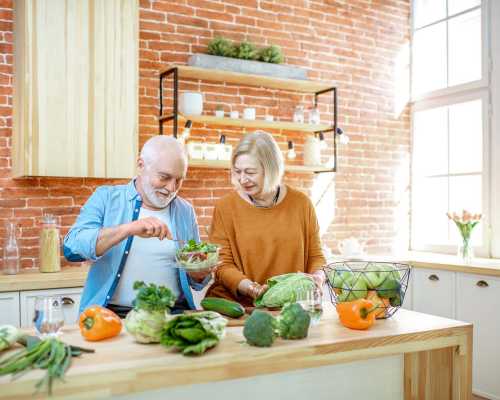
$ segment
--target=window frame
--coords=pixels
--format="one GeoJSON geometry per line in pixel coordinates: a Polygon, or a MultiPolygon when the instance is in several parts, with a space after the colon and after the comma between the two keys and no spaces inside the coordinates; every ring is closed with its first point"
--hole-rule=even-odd
{"type": "MultiPolygon", "coordinates": [[[[414,14],[417,0],[412,0],[411,11],[410,91],[412,156],[411,167],[410,224],[410,250],[452,254],[456,254],[457,245],[419,243],[416,241],[413,221],[415,217],[415,193],[413,183],[416,179],[416,172],[413,167],[415,132],[414,121],[415,113],[420,111],[478,99],[482,99],[483,127],[482,193],[482,208],[483,218],[480,225],[483,237],[483,244],[474,248],[476,256],[483,257],[500,257],[500,201],[500,172],[500,135],[493,135],[492,127],[498,131],[500,127],[500,117],[492,118],[492,112],[493,102],[500,109],[500,93],[493,90],[492,74],[493,62],[500,66],[500,54],[495,56],[492,50],[492,44],[500,49],[500,40],[495,41],[492,35],[495,30],[500,31],[500,26],[494,26],[489,22],[494,14],[500,16],[500,4],[492,5],[490,0],[482,0],[480,5],[420,27],[420,29],[478,9],[481,10],[482,68],[482,78],[475,81],[414,95],[413,84],[413,43],[415,31],[414,14]],[[491,205],[499,204],[496,211],[491,205]]],[[[448,52],[448,36],[446,46],[448,52]]],[[[447,55],[447,71],[448,69],[448,54],[447,55]]],[[[500,77],[495,80],[500,81],[500,77]]]]}

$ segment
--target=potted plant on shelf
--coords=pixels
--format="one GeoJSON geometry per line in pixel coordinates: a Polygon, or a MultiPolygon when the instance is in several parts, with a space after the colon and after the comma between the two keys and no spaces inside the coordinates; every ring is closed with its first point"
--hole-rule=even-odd
{"type": "Polygon", "coordinates": [[[188,65],[203,68],[224,70],[249,74],[262,75],[292,79],[298,79],[307,80],[307,71],[296,66],[279,65],[284,61],[284,57],[281,48],[275,45],[270,45],[266,47],[260,48],[247,41],[236,44],[225,38],[217,36],[208,43],[207,54],[195,54],[189,57],[188,61],[188,65]]]}

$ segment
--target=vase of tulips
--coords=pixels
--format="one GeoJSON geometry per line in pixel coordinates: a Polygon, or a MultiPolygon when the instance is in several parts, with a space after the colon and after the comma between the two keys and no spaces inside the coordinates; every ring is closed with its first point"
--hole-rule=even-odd
{"type": "Polygon", "coordinates": [[[472,214],[465,210],[463,210],[461,215],[456,213],[447,213],[448,218],[454,222],[458,229],[462,239],[462,242],[458,249],[458,255],[466,264],[470,263],[473,257],[473,249],[471,243],[471,233],[475,226],[479,223],[482,216],[481,214],[472,214]]]}

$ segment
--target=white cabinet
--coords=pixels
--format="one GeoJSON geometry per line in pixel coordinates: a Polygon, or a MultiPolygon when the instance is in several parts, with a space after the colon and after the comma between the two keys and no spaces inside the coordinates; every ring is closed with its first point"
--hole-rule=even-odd
{"type": "Polygon", "coordinates": [[[15,326],[20,328],[20,309],[19,292],[2,292],[0,295],[0,325],[6,324],[15,326]]]}
{"type": "Polygon", "coordinates": [[[479,395],[492,399],[500,399],[500,381],[499,377],[500,363],[500,342],[499,338],[500,322],[500,278],[462,273],[457,273],[457,307],[456,319],[464,321],[474,323],[473,350],[473,391],[479,395]]]}
{"type": "Polygon", "coordinates": [[[421,269],[413,268],[413,310],[424,313],[450,318],[454,318],[455,312],[455,272],[426,269],[421,269]]]}
{"type": "Polygon", "coordinates": [[[31,291],[23,291],[20,295],[20,311],[21,319],[20,323],[22,328],[31,328],[33,325],[34,310],[35,298],[38,296],[60,296],[63,305],[64,323],[66,325],[73,325],[77,322],[79,306],[82,290],[82,288],[65,288],[63,289],[55,289],[31,291]]]}

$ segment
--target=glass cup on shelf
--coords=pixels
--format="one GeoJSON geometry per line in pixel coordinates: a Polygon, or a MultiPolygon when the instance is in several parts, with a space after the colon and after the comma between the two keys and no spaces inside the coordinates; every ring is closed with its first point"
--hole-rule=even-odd
{"type": "Polygon", "coordinates": [[[306,311],[308,312],[311,318],[311,325],[315,325],[319,323],[320,320],[323,313],[322,300],[322,294],[319,288],[315,287],[314,289],[302,291],[298,292],[296,297],[297,301],[302,307],[306,311]]]}
{"type": "Polygon", "coordinates": [[[35,299],[35,305],[33,322],[37,335],[42,338],[51,337],[57,337],[62,333],[61,330],[64,323],[64,318],[62,301],[59,296],[37,296],[35,299]]]}

